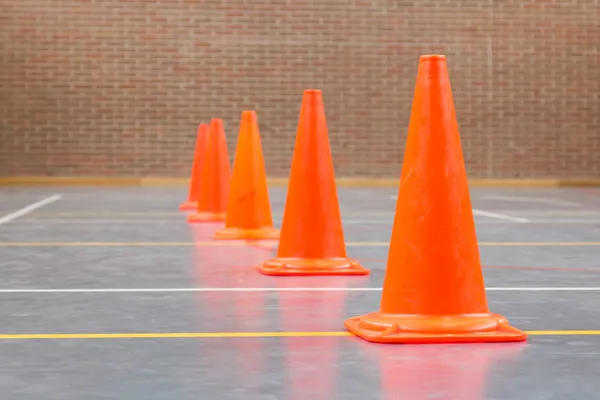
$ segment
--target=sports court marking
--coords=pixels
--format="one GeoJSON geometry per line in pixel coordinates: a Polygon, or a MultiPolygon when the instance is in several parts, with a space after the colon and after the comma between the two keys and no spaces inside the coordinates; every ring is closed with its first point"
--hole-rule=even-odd
{"type": "Polygon", "coordinates": [[[61,194],[55,194],[51,196],[35,203],[29,205],[16,211],[6,215],[0,218],[0,225],[8,223],[18,218],[28,214],[48,204],[55,202],[61,198],[61,194]]]}
{"type": "MultiPolygon", "coordinates": [[[[21,225],[30,224],[42,225],[45,224],[57,224],[74,225],[72,224],[89,225],[116,224],[162,224],[167,223],[180,225],[187,222],[180,218],[165,218],[137,219],[133,218],[127,219],[90,219],[46,218],[42,219],[32,218],[20,220],[21,225]]],[[[391,225],[393,222],[393,216],[386,219],[343,219],[343,225],[363,225],[382,224],[391,225]]],[[[500,221],[487,221],[475,221],[479,224],[494,224],[503,223],[500,221]]],[[[281,219],[274,221],[281,223],[281,219]]],[[[515,222],[510,219],[509,222],[515,222]]]]}
{"type": "MultiPolygon", "coordinates": [[[[98,218],[111,217],[184,217],[187,213],[180,211],[99,211],[36,211],[30,218],[48,218],[65,217],[69,218],[86,217],[94,217],[98,218]]],[[[581,216],[600,215],[600,210],[592,209],[575,210],[555,209],[538,210],[534,209],[520,209],[513,208],[509,209],[495,210],[510,214],[514,213],[541,216],[555,215],[564,217],[581,216]]],[[[394,217],[394,210],[389,211],[377,211],[367,213],[372,216],[383,217],[394,217]]],[[[342,215],[351,216],[363,216],[365,213],[355,213],[342,211],[342,215]]],[[[273,217],[281,217],[283,213],[273,212],[273,217]]]]}
{"type": "Polygon", "coordinates": [[[549,204],[559,206],[575,207],[579,207],[580,204],[572,201],[568,201],[559,199],[540,197],[509,196],[501,195],[491,195],[484,195],[480,197],[483,200],[492,200],[509,202],[526,203],[549,204]]]}
{"type": "MultiPolygon", "coordinates": [[[[166,293],[189,292],[357,292],[382,291],[382,287],[309,287],[286,288],[268,287],[224,287],[222,288],[72,288],[40,289],[0,289],[0,294],[31,294],[58,293],[62,294],[93,293],[166,293]]],[[[559,291],[600,291],[600,287],[487,287],[486,291],[510,291],[537,292],[542,291],[546,292],[559,291]]]]}
{"type": "MultiPolygon", "coordinates": [[[[186,224],[185,219],[179,218],[153,218],[146,219],[135,218],[123,219],[80,219],[58,218],[33,218],[23,219],[19,221],[21,225],[44,225],[48,224],[81,225],[87,226],[91,225],[122,224],[175,224],[179,225],[186,224]]],[[[362,224],[367,225],[378,224],[376,225],[384,224],[388,225],[393,223],[393,217],[386,219],[347,219],[342,222],[346,225],[357,225],[362,224]]],[[[489,223],[493,221],[482,221],[478,223],[489,223]]],[[[280,223],[281,219],[274,221],[280,223]]],[[[497,224],[497,221],[492,222],[497,224]]]]}
{"type": "MultiPolygon", "coordinates": [[[[83,225],[124,224],[180,224],[185,223],[185,218],[181,216],[141,218],[133,217],[115,217],[105,216],[68,218],[62,217],[41,217],[30,215],[26,218],[19,219],[19,225],[42,225],[46,224],[83,225]]],[[[535,224],[596,224],[600,222],[600,213],[597,214],[581,215],[574,216],[573,218],[545,218],[533,219],[522,217],[509,217],[505,218],[504,215],[495,219],[486,218],[480,219],[476,218],[474,222],[478,225],[483,224],[508,224],[514,222],[519,222],[535,224]]],[[[379,216],[375,217],[369,217],[357,219],[353,218],[347,218],[343,219],[343,225],[372,224],[381,224],[392,225],[394,218],[393,214],[389,217],[383,218],[379,216]]],[[[282,218],[275,217],[274,222],[281,224],[282,218]]],[[[473,214],[478,215],[479,211],[473,214]]]]}
{"type": "Polygon", "coordinates": [[[530,222],[530,220],[526,218],[509,216],[510,215],[501,214],[490,212],[485,211],[483,210],[473,209],[473,215],[477,216],[477,215],[486,217],[491,218],[504,220],[513,222],[522,223],[526,223],[530,222]]]}
{"type": "MultiPolygon", "coordinates": [[[[182,225],[182,219],[178,218],[150,218],[146,219],[142,218],[116,219],[94,218],[44,218],[30,217],[20,219],[18,224],[11,225],[11,229],[31,229],[31,225],[48,227],[51,225],[59,225],[76,226],[76,230],[83,226],[89,228],[93,228],[98,227],[104,229],[106,225],[163,225],[167,224],[172,225],[182,225]]],[[[544,219],[539,219],[535,220],[527,219],[527,223],[533,225],[596,225],[600,224],[600,214],[597,214],[592,217],[568,218],[544,219]]],[[[343,220],[343,225],[384,225],[388,226],[393,224],[393,217],[386,219],[347,219],[343,220]]],[[[515,221],[503,219],[486,219],[484,220],[476,220],[476,225],[506,225],[514,223],[515,221]]],[[[281,220],[275,220],[280,226],[281,220]]]]}
{"type": "MultiPolygon", "coordinates": [[[[177,217],[184,218],[186,213],[178,211],[153,211],[141,212],[129,211],[119,212],[103,211],[63,212],[37,211],[29,216],[28,219],[36,219],[59,218],[65,219],[88,218],[95,218],[97,219],[109,217],[113,218],[124,217],[138,218],[157,217],[177,217]]],[[[600,216],[600,210],[566,210],[562,209],[538,211],[534,209],[530,210],[516,209],[502,209],[502,213],[512,214],[516,213],[531,216],[548,216],[577,217],[600,216]]],[[[384,218],[394,218],[394,211],[388,212],[370,212],[368,216],[384,218]]],[[[364,213],[360,214],[354,213],[342,212],[342,216],[346,217],[357,216],[364,217],[364,213]]],[[[273,213],[273,218],[282,218],[282,213],[273,213]]]]}
{"type": "Polygon", "coordinates": [[[171,216],[173,217],[178,216],[180,217],[185,216],[185,213],[173,211],[174,212],[161,212],[157,211],[155,212],[151,211],[145,212],[104,212],[100,211],[96,212],[48,212],[40,211],[30,216],[37,219],[46,218],[66,217],[71,218],[92,217],[96,218],[113,217],[160,217],[171,216]]]}
{"type": "MultiPolygon", "coordinates": [[[[276,245],[278,241],[266,241],[249,242],[241,241],[217,241],[195,242],[0,242],[0,247],[231,247],[246,246],[250,244],[255,244],[263,246],[268,245],[276,245]]],[[[479,246],[492,247],[575,247],[600,246],[600,242],[596,241],[588,242],[479,242],[479,246]]],[[[346,242],[346,246],[351,247],[389,247],[389,242],[346,242]]]]}
{"type": "MultiPolygon", "coordinates": [[[[74,339],[143,339],[148,338],[153,339],[210,338],[256,338],[279,337],[342,337],[355,336],[351,333],[346,331],[339,331],[337,332],[200,332],[178,333],[86,333],[44,334],[0,334],[0,340],[24,340],[45,339],[49,340],[74,339]]],[[[600,335],[600,330],[540,330],[538,331],[526,331],[527,335],[567,336],[586,335],[600,335]]]]}

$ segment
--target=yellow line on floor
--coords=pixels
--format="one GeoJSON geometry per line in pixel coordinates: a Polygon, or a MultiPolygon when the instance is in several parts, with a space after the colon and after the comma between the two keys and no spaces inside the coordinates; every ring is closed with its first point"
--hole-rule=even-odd
{"type": "MultiPolygon", "coordinates": [[[[138,177],[134,176],[126,177],[84,176],[79,177],[75,176],[13,176],[11,177],[0,177],[0,185],[15,186],[95,186],[99,187],[114,186],[120,187],[125,186],[136,187],[187,187],[189,183],[189,177],[138,177]]],[[[469,187],[482,187],[486,188],[507,187],[546,188],[577,187],[600,187],[600,180],[596,179],[475,179],[468,179],[469,187]]],[[[399,177],[379,178],[359,178],[349,177],[341,178],[334,179],[338,187],[368,188],[377,187],[387,187],[397,189],[399,184],[399,177]]],[[[268,177],[267,181],[270,186],[285,187],[289,184],[288,178],[268,177]]]]}
{"type": "Polygon", "coordinates": [[[545,331],[539,330],[541,331],[527,331],[526,333],[529,335],[586,335],[600,335],[600,330],[559,330],[555,331],[553,330],[545,331]]]}
{"type": "MultiPolygon", "coordinates": [[[[272,245],[276,245],[277,241],[265,241],[267,240],[253,243],[244,241],[215,241],[193,242],[0,242],[0,247],[193,247],[228,247],[245,246],[250,244],[272,245]]],[[[600,246],[600,242],[480,242],[478,246],[485,247],[587,247],[600,246]]],[[[346,242],[347,247],[388,247],[390,242],[346,242]]]]}
{"type": "MultiPolygon", "coordinates": [[[[87,333],[73,334],[0,334],[0,340],[22,340],[43,339],[50,340],[54,339],[58,340],[65,339],[141,339],[148,338],[152,339],[187,338],[255,338],[278,337],[342,337],[353,336],[352,332],[338,331],[336,332],[213,332],[166,333],[87,333]]],[[[554,330],[552,331],[526,331],[528,335],[566,336],[589,335],[600,335],[600,330],[554,330]]]]}
{"type": "MultiPolygon", "coordinates": [[[[600,242],[479,242],[479,246],[490,247],[551,247],[564,246],[568,247],[573,246],[573,247],[580,246],[600,246],[600,242]]],[[[346,245],[352,247],[388,247],[390,242],[347,242],[346,245]]]]}
{"type": "Polygon", "coordinates": [[[101,333],[79,334],[10,334],[0,335],[0,340],[17,339],[122,339],[159,338],[235,338],[266,337],[323,337],[352,336],[351,332],[214,332],[191,332],[189,333],[101,333]]]}

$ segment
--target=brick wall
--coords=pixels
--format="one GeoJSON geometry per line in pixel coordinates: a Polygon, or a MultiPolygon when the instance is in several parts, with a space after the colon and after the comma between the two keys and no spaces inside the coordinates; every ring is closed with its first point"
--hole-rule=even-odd
{"type": "Polygon", "coordinates": [[[472,178],[571,178],[600,177],[600,6],[593,0],[229,0],[0,0],[0,175],[41,175],[188,176],[197,124],[212,117],[224,118],[232,158],[241,110],[257,109],[269,175],[287,177],[303,89],[318,88],[323,90],[337,176],[398,177],[420,53],[447,54],[467,167],[472,178]]]}

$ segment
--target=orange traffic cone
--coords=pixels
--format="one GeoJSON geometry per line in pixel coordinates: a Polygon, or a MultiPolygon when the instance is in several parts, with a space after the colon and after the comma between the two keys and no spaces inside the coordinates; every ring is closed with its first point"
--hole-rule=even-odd
{"type": "Polygon", "coordinates": [[[526,337],[525,333],[510,326],[505,316],[489,313],[466,175],[445,55],[421,56],[397,201],[395,217],[381,302],[380,311],[346,320],[345,325],[348,330],[367,341],[385,343],[486,342],[524,341],[526,337]]]}
{"type": "Polygon", "coordinates": [[[274,239],[279,237],[279,231],[273,228],[273,224],[262,151],[256,114],[254,111],[243,111],[236,152],[226,215],[226,227],[216,233],[215,238],[220,239],[274,239]]]}
{"type": "Polygon", "coordinates": [[[202,170],[201,190],[198,202],[197,212],[188,217],[188,222],[194,223],[199,222],[224,221],[230,184],[230,168],[225,135],[221,118],[211,120],[207,152],[202,170]]]}
{"type": "Polygon", "coordinates": [[[258,268],[261,273],[269,275],[364,275],[370,273],[356,261],[347,258],[341,219],[334,176],[334,172],[328,139],[328,134],[321,91],[317,90],[305,90],[303,98],[295,145],[294,153],[277,257],[267,261],[258,268]]]}
{"type": "Polygon", "coordinates": [[[191,174],[188,200],[180,205],[179,210],[184,211],[196,210],[198,206],[198,200],[200,193],[202,171],[202,167],[205,157],[207,147],[209,131],[209,126],[203,123],[199,125],[198,130],[195,151],[191,174]]]}

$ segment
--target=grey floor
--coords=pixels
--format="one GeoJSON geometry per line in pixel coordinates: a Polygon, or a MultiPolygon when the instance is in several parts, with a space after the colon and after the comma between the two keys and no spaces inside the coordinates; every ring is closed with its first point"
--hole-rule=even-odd
{"type": "MultiPolygon", "coordinates": [[[[0,399],[399,399],[598,399],[600,388],[600,189],[537,189],[471,190],[490,309],[506,316],[513,325],[531,333],[526,343],[478,345],[375,345],[351,336],[228,337],[222,333],[255,332],[344,332],[343,321],[349,317],[378,310],[382,284],[395,204],[396,189],[339,189],[348,253],[373,271],[369,277],[281,278],[262,276],[253,267],[273,254],[273,246],[211,246],[211,235],[221,224],[188,225],[177,208],[187,195],[184,189],[133,188],[0,188],[0,399]],[[56,193],[62,198],[16,218],[5,217],[56,193]],[[215,333],[215,337],[185,337],[187,333],[215,333]],[[101,334],[97,339],[88,336],[69,338],[64,334],[101,334]],[[297,290],[293,288],[330,288],[322,291],[297,290]],[[153,337],[131,337],[137,333],[157,334],[153,337]],[[183,337],[164,337],[171,333],[181,333],[183,337]]],[[[286,191],[276,187],[270,192],[274,215],[279,226],[286,191]]]]}

